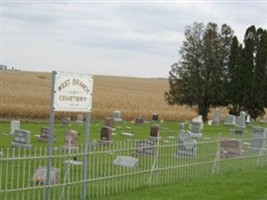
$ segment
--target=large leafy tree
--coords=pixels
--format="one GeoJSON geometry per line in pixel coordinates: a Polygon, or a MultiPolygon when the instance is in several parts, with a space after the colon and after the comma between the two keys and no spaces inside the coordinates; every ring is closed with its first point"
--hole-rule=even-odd
{"type": "Polygon", "coordinates": [[[197,108],[198,114],[202,115],[204,120],[206,120],[210,107],[213,106],[223,105],[226,103],[225,99],[226,91],[227,65],[229,57],[231,43],[233,35],[232,29],[226,24],[222,25],[220,31],[217,24],[213,23],[208,23],[205,28],[203,23],[195,23],[191,26],[186,27],[185,34],[185,40],[180,51],[181,58],[179,62],[172,65],[169,75],[169,81],[170,89],[165,95],[167,102],[172,105],[176,104],[181,105],[195,106],[197,108]]]}

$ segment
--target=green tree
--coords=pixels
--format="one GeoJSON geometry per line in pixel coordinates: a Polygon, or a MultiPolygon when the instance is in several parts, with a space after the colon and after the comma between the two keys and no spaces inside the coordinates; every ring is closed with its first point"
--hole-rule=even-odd
{"type": "Polygon", "coordinates": [[[223,24],[219,32],[218,29],[218,25],[214,23],[208,23],[206,27],[201,23],[195,23],[191,26],[186,27],[185,34],[185,40],[180,51],[181,58],[179,62],[172,65],[169,75],[169,83],[170,89],[165,94],[167,102],[172,105],[176,104],[181,105],[196,106],[198,114],[202,115],[204,120],[206,120],[210,107],[222,105],[225,103],[226,87],[225,80],[227,77],[226,67],[228,62],[230,49],[233,33],[232,29],[227,25],[223,24]]]}
{"type": "Polygon", "coordinates": [[[255,118],[264,114],[264,107],[266,106],[265,102],[265,98],[266,82],[266,78],[267,58],[267,54],[266,29],[265,31],[261,28],[259,28],[256,33],[255,38],[255,54],[254,52],[255,57],[253,73],[253,78],[251,86],[252,88],[252,101],[247,108],[254,119],[255,118]]]}
{"type": "Polygon", "coordinates": [[[244,84],[244,80],[242,77],[243,74],[241,60],[242,46],[239,42],[236,36],[234,36],[232,42],[229,59],[228,68],[228,85],[227,89],[228,93],[227,98],[226,98],[229,104],[231,104],[230,108],[231,110],[231,114],[238,115],[242,109],[244,84]]]}
{"type": "Polygon", "coordinates": [[[264,107],[266,107],[267,69],[267,38],[266,31],[260,28],[256,30],[255,26],[250,26],[246,31],[244,39],[244,48],[239,44],[236,37],[233,38],[228,66],[228,78],[229,82],[228,91],[228,100],[231,105],[232,113],[238,115],[241,110],[246,110],[250,114],[252,118],[256,118],[260,115],[264,114],[264,107]]]}

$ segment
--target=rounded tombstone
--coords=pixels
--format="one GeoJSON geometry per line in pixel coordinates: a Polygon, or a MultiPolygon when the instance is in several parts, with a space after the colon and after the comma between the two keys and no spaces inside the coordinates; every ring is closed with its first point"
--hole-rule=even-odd
{"type": "Polygon", "coordinates": [[[114,111],[113,113],[113,117],[114,121],[122,121],[121,114],[121,112],[119,111],[114,111]]]}
{"type": "Polygon", "coordinates": [[[150,136],[153,137],[159,137],[159,132],[160,126],[155,124],[156,125],[152,125],[150,131],[150,136]]]}
{"type": "Polygon", "coordinates": [[[105,126],[101,128],[100,140],[101,139],[103,141],[111,141],[112,139],[112,128],[108,126],[105,126]]]}
{"type": "Polygon", "coordinates": [[[152,116],[152,121],[158,121],[159,119],[159,117],[157,113],[153,113],[152,116]]]}

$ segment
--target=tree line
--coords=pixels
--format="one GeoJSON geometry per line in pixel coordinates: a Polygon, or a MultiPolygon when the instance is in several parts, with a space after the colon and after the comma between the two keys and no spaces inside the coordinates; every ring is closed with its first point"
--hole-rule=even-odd
{"type": "Polygon", "coordinates": [[[179,52],[180,58],[178,62],[173,64],[169,73],[169,90],[165,94],[166,101],[171,105],[186,105],[197,108],[198,114],[202,115],[205,121],[211,107],[227,106],[230,114],[239,115],[240,111],[246,111],[252,118],[256,119],[257,117],[265,114],[264,108],[267,108],[267,29],[257,28],[253,25],[247,28],[244,38],[243,43],[240,43],[234,33],[233,29],[228,25],[224,24],[220,27],[215,23],[210,22],[206,26],[202,23],[195,23],[185,28],[185,39],[179,52]]]}

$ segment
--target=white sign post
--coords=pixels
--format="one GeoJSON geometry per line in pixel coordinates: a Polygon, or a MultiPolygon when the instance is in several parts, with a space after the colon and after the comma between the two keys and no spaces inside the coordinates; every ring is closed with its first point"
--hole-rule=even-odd
{"type": "Polygon", "coordinates": [[[47,151],[47,181],[48,187],[46,187],[45,199],[48,200],[50,199],[50,189],[49,185],[50,177],[51,164],[52,160],[51,159],[53,138],[52,134],[54,129],[54,111],[77,112],[83,112],[87,113],[85,136],[84,143],[83,174],[82,200],[86,200],[87,186],[87,176],[88,146],[90,134],[90,116],[92,105],[93,81],[93,76],[88,74],[82,74],[63,72],[57,72],[53,71],[52,74],[51,104],[50,108],[49,139],[47,151]]]}

